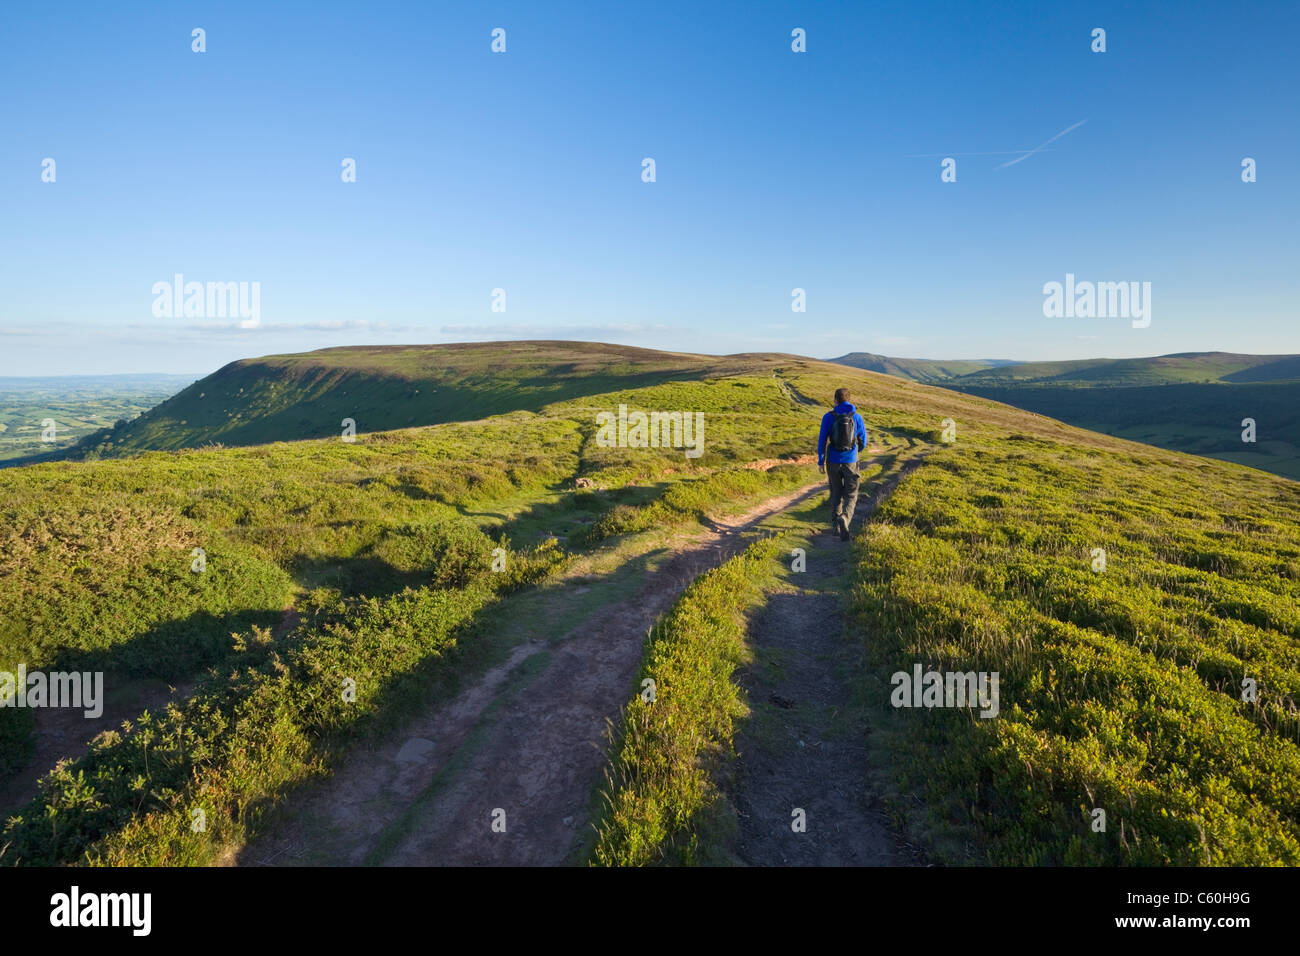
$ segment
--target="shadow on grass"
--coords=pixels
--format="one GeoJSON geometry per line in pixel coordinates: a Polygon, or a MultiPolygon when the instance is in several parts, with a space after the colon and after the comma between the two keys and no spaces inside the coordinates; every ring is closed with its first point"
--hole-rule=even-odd
{"type": "Polygon", "coordinates": [[[283,617],[282,609],[266,609],[217,614],[201,611],[188,616],[159,622],[132,639],[105,649],[62,648],[42,670],[59,671],[98,671],[134,678],[154,678],[173,681],[189,678],[229,657],[234,651],[233,634],[246,633],[256,626],[273,629],[283,617]]]}
{"type": "Polygon", "coordinates": [[[292,572],[298,583],[308,588],[321,587],[336,589],[343,597],[389,597],[407,588],[420,588],[431,584],[430,573],[427,569],[405,571],[374,555],[367,551],[349,558],[301,558],[293,562],[292,572]]]}
{"type": "MultiPolygon", "coordinates": [[[[620,505],[639,507],[655,502],[672,486],[672,482],[663,481],[611,489],[573,489],[565,487],[567,481],[553,487],[550,492],[558,498],[535,502],[511,517],[499,516],[504,520],[498,529],[508,536],[515,546],[533,546],[552,536],[571,549],[584,549],[592,543],[585,540],[585,532],[599,519],[620,505]]],[[[460,514],[470,517],[480,514],[458,506],[460,514]]]]}

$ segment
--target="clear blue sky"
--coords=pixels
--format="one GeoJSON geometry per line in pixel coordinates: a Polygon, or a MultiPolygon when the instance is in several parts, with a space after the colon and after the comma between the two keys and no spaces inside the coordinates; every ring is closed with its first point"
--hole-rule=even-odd
{"type": "Polygon", "coordinates": [[[824,357],[857,350],[926,357],[1084,358],[1190,351],[1300,352],[1300,3],[1267,3],[520,3],[96,3],[8,5],[0,48],[0,375],[208,371],[239,357],[351,344],[569,337],[699,352],[787,351],[824,357]],[[1070,272],[1082,279],[1152,282],[1152,326],[1136,330],[1124,319],[1045,319],[1042,286],[1070,272]],[[262,324],[154,317],[152,286],[178,272],[189,281],[259,281],[262,324]],[[1086,123],[1011,167],[1006,162],[1083,119],[1086,123]],[[957,158],[957,183],[940,183],[942,157],[957,158]],[[790,52],[792,28],[807,30],[807,54],[790,52]],[[506,29],[507,53],[490,52],[492,28],[506,29]],[[792,288],[806,289],[807,313],[790,312],[792,288]],[[358,182],[340,182],[343,158],[356,158],[358,182]],[[1257,160],[1258,182],[1241,182],[1241,159],[1257,160]],[[1093,27],[1107,30],[1107,53],[1090,51],[1093,27]],[[207,53],[191,52],[192,28],[206,29],[207,53]],[[642,157],[656,159],[657,182],[641,182],[642,157]],[[43,158],[56,159],[57,182],[41,183],[43,158]],[[505,288],[507,312],[491,312],[491,291],[505,288]]]}

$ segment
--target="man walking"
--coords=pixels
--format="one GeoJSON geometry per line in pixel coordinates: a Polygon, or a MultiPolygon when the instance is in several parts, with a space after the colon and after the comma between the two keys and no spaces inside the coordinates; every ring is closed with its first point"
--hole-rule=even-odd
{"type": "Polygon", "coordinates": [[[852,403],[848,388],[838,388],[834,394],[835,407],[823,417],[818,441],[818,454],[819,470],[828,476],[833,531],[839,533],[841,540],[849,541],[849,528],[856,504],[860,475],[857,453],[866,448],[867,436],[864,422],[852,403]]]}

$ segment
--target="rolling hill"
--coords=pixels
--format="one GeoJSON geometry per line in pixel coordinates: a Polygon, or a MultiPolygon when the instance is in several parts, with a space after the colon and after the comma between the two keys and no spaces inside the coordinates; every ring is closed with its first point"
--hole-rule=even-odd
{"type": "Polygon", "coordinates": [[[999,368],[1019,364],[1010,360],[940,360],[897,358],[863,352],[853,352],[827,361],[878,373],[894,375],[914,381],[932,384],[989,369],[999,368]]]}
{"type": "MultiPolygon", "coordinates": [[[[1174,450],[1220,458],[1300,480],[1300,356],[1198,352],[1145,358],[1009,363],[966,370],[961,362],[879,359],[874,370],[979,395],[1093,430],[1174,450]],[[1244,441],[1246,418],[1255,421],[1254,441],[1244,441]]],[[[837,362],[862,367],[847,355],[837,362]]]]}
{"type": "Polygon", "coordinates": [[[708,377],[769,367],[775,359],[762,356],[711,357],[582,342],[529,341],[432,345],[344,347],[242,360],[229,364],[120,427],[91,435],[78,451],[108,455],[192,447],[215,443],[238,446],[337,435],[345,418],[354,419],[358,431],[374,431],[476,419],[514,411],[534,411],[550,403],[620,387],[635,388],[688,377],[708,377]]]}
{"type": "Polygon", "coordinates": [[[1279,382],[1300,379],[1300,355],[1253,355],[1219,352],[1193,352],[1132,359],[1095,359],[1057,362],[1027,362],[996,368],[979,369],[953,377],[952,385],[963,387],[1043,386],[1147,386],[1179,384],[1279,382]]]}
{"type": "Polygon", "coordinates": [[[1194,352],[1130,359],[1094,359],[1048,362],[1004,360],[941,360],[898,358],[856,351],[826,361],[927,383],[956,387],[1061,386],[1140,386],[1200,383],[1255,383],[1300,380],[1300,355],[1255,355],[1219,352],[1194,352]]]}

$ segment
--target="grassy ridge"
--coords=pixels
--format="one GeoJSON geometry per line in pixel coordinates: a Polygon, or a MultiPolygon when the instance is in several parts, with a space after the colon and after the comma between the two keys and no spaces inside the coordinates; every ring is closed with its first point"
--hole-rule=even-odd
{"type": "Polygon", "coordinates": [[[1300,418],[1295,410],[1300,399],[1300,356],[1193,353],[1134,359],[1095,359],[1060,362],[1004,363],[996,367],[975,368],[982,363],[938,362],[893,359],[853,352],[834,361],[951,388],[1068,422],[1072,425],[1171,450],[1214,457],[1300,480],[1300,418]],[[1257,433],[1253,442],[1242,441],[1243,420],[1254,419],[1257,433]]]}
{"type": "Polygon", "coordinates": [[[710,763],[730,747],[734,722],[748,713],[741,689],[730,678],[737,667],[748,659],[744,610],[760,596],[763,581],[770,577],[780,549],[773,540],[762,541],[694,581],[650,633],[637,683],[654,680],[654,701],[647,701],[642,691],[625,708],[619,744],[612,758],[603,795],[609,807],[592,854],[596,865],[643,865],[670,859],[689,862],[693,857],[692,819],[718,795],[710,776],[710,763]]]}
{"type": "Polygon", "coordinates": [[[953,859],[1002,864],[1300,864],[1300,732],[1294,703],[1300,696],[1300,535],[1295,524],[1300,487],[1228,465],[1189,466],[1185,458],[1077,448],[1024,435],[962,444],[938,453],[889,500],[856,547],[859,568],[852,598],[873,664],[868,692],[882,704],[879,756],[895,768],[901,790],[922,795],[931,809],[920,828],[956,834],[943,840],[953,859]],[[889,675],[917,664],[947,670],[999,672],[1002,712],[995,720],[974,719],[968,711],[889,709],[889,675]],[[1242,702],[1244,677],[1258,681],[1259,701],[1242,702]],[[1107,810],[1107,832],[1091,831],[1091,810],[1107,810]],[[1092,571],[1094,548],[1106,549],[1106,571],[1092,571]]]}
{"type": "Polygon", "coordinates": [[[240,446],[340,435],[344,418],[354,419],[358,430],[369,432],[476,419],[519,411],[539,411],[548,405],[618,389],[637,389],[675,379],[747,374],[772,365],[772,359],[760,356],[709,357],[592,343],[533,341],[520,342],[330,348],[302,354],[276,355],[236,362],[197,382],[133,421],[86,438],[80,451],[104,455],[193,447],[215,442],[240,446]]]}
{"type": "Polygon", "coordinates": [[[739,461],[808,451],[807,424],[789,416],[789,400],[771,378],[612,394],[595,406],[559,404],[538,415],[519,413],[474,423],[363,435],[354,443],[326,440],[233,449],[153,453],[122,461],[32,466],[0,472],[0,544],[5,555],[0,580],[9,598],[0,616],[0,664],[92,666],[171,679],[215,661],[233,629],[272,623],[296,587],[327,585],[349,594],[374,594],[421,582],[394,557],[408,524],[451,513],[471,513],[488,528],[523,522],[535,540],[546,536],[547,502],[558,503],[576,475],[593,479],[602,490],[572,502],[597,517],[627,498],[643,500],[666,496],[665,510],[695,508],[747,490],[760,491],[792,480],[787,468],[711,479],[709,496],[693,481],[739,461]],[[595,411],[612,408],[621,400],[643,408],[686,407],[711,401],[704,457],[686,460],[681,450],[600,448],[593,442],[595,411]],[[192,550],[207,551],[207,571],[192,574],[192,550]],[[692,490],[671,490],[684,481],[692,490]]]}

